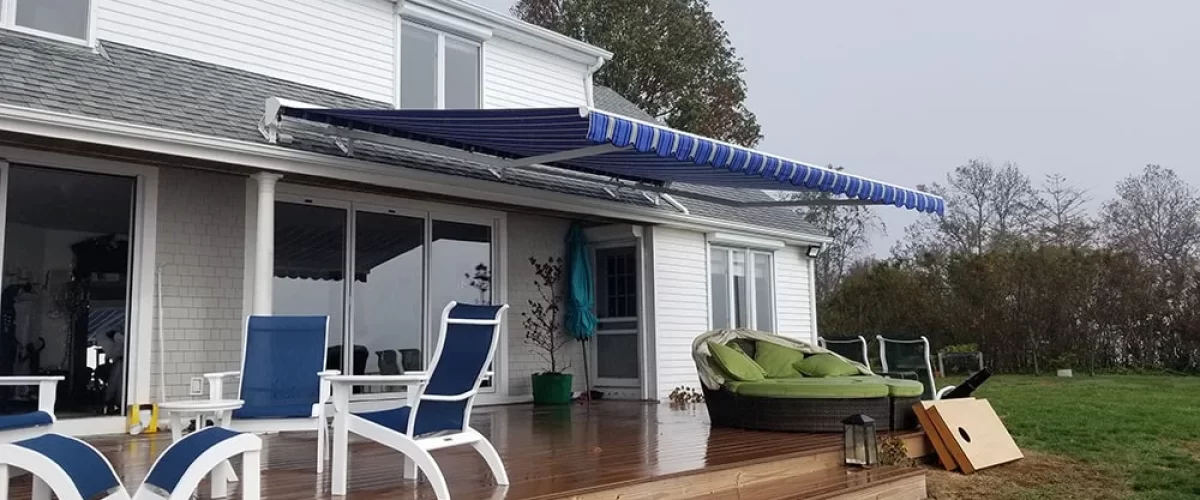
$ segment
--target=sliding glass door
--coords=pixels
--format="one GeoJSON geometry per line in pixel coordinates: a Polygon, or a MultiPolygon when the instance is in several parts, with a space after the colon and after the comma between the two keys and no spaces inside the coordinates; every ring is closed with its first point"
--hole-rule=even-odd
{"type": "MultiPolygon", "coordinates": [[[[58,418],[121,414],[125,405],[131,286],[137,178],[38,167],[14,165],[0,170],[7,201],[3,215],[4,234],[2,299],[0,303],[0,376],[57,375],[65,378],[58,386],[56,412],[58,418]]],[[[37,407],[37,388],[0,387],[0,414],[29,411],[37,407]]]]}
{"type": "MultiPolygon", "coordinates": [[[[477,304],[491,304],[496,250],[493,240],[498,218],[485,216],[466,216],[388,206],[384,203],[337,202],[282,196],[277,203],[274,305],[276,314],[329,314],[331,321],[327,367],[355,374],[399,374],[427,369],[437,344],[441,311],[449,301],[477,304]]],[[[401,388],[375,388],[375,392],[390,392],[401,388]]]]}

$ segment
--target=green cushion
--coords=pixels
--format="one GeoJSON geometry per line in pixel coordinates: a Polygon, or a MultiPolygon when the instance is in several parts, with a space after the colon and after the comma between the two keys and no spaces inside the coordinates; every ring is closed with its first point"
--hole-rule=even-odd
{"type": "Polygon", "coordinates": [[[767,378],[791,378],[800,376],[802,374],[792,365],[804,359],[804,354],[800,351],[768,342],[758,341],[756,344],[754,361],[764,369],[767,378]]]}
{"type": "Polygon", "coordinates": [[[880,380],[868,377],[846,377],[842,378],[771,379],[760,381],[730,382],[725,387],[738,395],[760,397],[795,399],[856,399],[888,397],[888,386],[880,380]]]}
{"type": "Polygon", "coordinates": [[[904,398],[920,397],[924,391],[924,386],[921,382],[909,380],[890,378],[881,378],[880,381],[888,386],[890,396],[904,398]]]}
{"type": "Polygon", "coordinates": [[[761,367],[745,354],[739,350],[710,341],[708,344],[714,363],[734,380],[741,381],[759,381],[765,379],[765,373],[761,367]]]}
{"type": "Polygon", "coordinates": [[[795,364],[795,369],[801,373],[808,377],[842,377],[855,375],[859,375],[859,370],[853,365],[843,359],[831,354],[816,354],[805,358],[795,364]]]}

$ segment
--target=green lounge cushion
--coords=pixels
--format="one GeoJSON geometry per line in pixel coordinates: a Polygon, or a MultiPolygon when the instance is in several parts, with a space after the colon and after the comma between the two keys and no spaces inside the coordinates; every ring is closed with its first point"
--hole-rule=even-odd
{"type": "Polygon", "coordinates": [[[798,350],[759,340],[756,344],[754,361],[764,369],[767,378],[792,378],[801,376],[801,373],[792,365],[804,359],[804,354],[798,350]]]}
{"type": "Polygon", "coordinates": [[[890,378],[881,378],[880,381],[888,386],[889,390],[889,395],[893,397],[906,398],[920,397],[924,391],[924,386],[921,382],[910,380],[890,378]]]}
{"type": "Polygon", "coordinates": [[[858,399],[887,397],[889,392],[888,385],[877,379],[869,377],[845,377],[843,378],[810,378],[788,379],[770,379],[759,381],[733,382],[727,383],[726,388],[735,393],[743,396],[788,399],[858,399]]]}
{"type": "Polygon", "coordinates": [[[741,351],[733,348],[710,341],[708,344],[714,363],[734,380],[739,381],[760,381],[765,379],[765,373],[762,367],[741,351]]]}
{"type": "Polygon", "coordinates": [[[861,372],[856,367],[847,361],[833,354],[818,354],[809,356],[798,362],[794,366],[797,371],[808,377],[843,377],[857,375],[861,372]]]}

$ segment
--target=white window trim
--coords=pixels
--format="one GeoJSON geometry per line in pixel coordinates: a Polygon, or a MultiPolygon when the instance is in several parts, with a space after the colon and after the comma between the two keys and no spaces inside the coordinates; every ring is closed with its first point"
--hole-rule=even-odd
{"type": "MultiPolygon", "coordinates": [[[[768,286],[771,296],[766,303],[769,308],[772,326],[768,333],[777,332],[779,328],[778,315],[777,273],[778,265],[777,248],[770,244],[754,246],[747,245],[745,240],[750,237],[739,237],[740,244],[728,243],[723,240],[713,241],[712,235],[717,233],[710,233],[709,243],[707,244],[705,265],[708,296],[708,325],[710,330],[718,328],[715,324],[715,312],[711,302],[714,296],[714,284],[712,278],[712,256],[715,251],[727,252],[728,260],[727,280],[729,313],[732,318],[736,310],[732,253],[738,251],[745,253],[748,311],[746,328],[758,330],[757,308],[758,304],[757,290],[754,284],[754,254],[762,254],[770,257],[770,268],[768,272],[768,286]]],[[[762,240],[752,238],[761,242],[773,242],[773,240],[762,240]]],[[[780,241],[780,249],[784,245],[780,241]]]]}
{"type": "Polygon", "coordinates": [[[45,38],[56,41],[90,47],[94,47],[96,39],[97,4],[104,0],[88,0],[87,30],[86,38],[78,38],[23,26],[16,24],[16,5],[18,1],[37,1],[35,0],[0,0],[0,28],[8,29],[17,32],[45,38]]]}
{"type": "Polygon", "coordinates": [[[460,42],[474,46],[478,49],[477,73],[478,77],[477,88],[477,109],[484,109],[484,63],[486,51],[484,41],[491,36],[490,31],[483,35],[469,34],[465,36],[457,32],[461,30],[443,28],[439,23],[431,23],[422,18],[418,17],[421,21],[406,20],[405,16],[397,16],[395,24],[394,47],[394,98],[393,106],[397,109],[401,108],[403,87],[402,82],[402,38],[404,29],[424,30],[436,35],[436,80],[435,85],[437,109],[445,109],[445,79],[446,41],[448,37],[460,42]]]}
{"type": "MultiPolygon", "coordinates": [[[[131,243],[132,258],[129,301],[130,307],[124,398],[126,405],[146,403],[157,399],[151,392],[151,382],[161,373],[153,371],[153,355],[152,343],[156,327],[153,320],[155,295],[159,169],[151,166],[0,146],[0,175],[3,179],[0,192],[6,195],[8,167],[14,164],[136,178],[136,186],[133,228],[135,233],[131,243]]],[[[79,436],[119,433],[124,432],[126,423],[123,416],[59,419],[55,427],[58,432],[79,436]]],[[[0,202],[0,263],[3,263],[3,239],[6,204],[0,202]]]]}
{"type": "MultiPolygon", "coordinates": [[[[434,220],[480,223],[484,220],[492,220],[494,265],[492,296],[494,303],[508,303],[508,253],[507,216],[505,212],[391,196],[323,188],[287,183],[285,177],[277,186],[275,202],[300,202],[311,200],[311,204],[346,209],[352,216],[355,209],[366,208],[371,212],[379,209],[394,210],[399,214],[426,213],[434,220]]],[[[509,395],[509,360],[508,327],[506,323],[501,325],[501,339],[494,358],[492,388],[481,388],[479,404],[502,404],[516,402],[509,395]]],[[[359,402],[404,400],[404,392],[361,394],[353,396],[353,401],[359,402]]],[[[424,327],[428,331],[433,323],[432,314],[439,312],[424,305],[428,311],[423,319],[424,327]]],[[[254,255],[254,233],[248,230],[246,239],[247,255],[254,255]]],[[[247,221],[256,220],[257,203],[247,202],[247,221]]],[[[254,276],[253,261],[247,261],[246,270],[247,276],[254,276]]],[[[423,299],[427,303],[429,273],[425,272],[425,292],[423,299]]],[[[350,311],[349,300],[343,304],[344,315],[350,311]]],[[[250,314],[249,304],[244,304],[244,314],[250,314]]],[[[353,242],[353,238],[347,238],[348,251],[353,242]]],[[[426,226],[427,238],[432,228],[427,222],[426,226]]],[[[253,190],[253,183],[249,183],[248,190],[253,190]]],[[[422,342],[428,342],[430,338],[423,338],[422,342]]]]}

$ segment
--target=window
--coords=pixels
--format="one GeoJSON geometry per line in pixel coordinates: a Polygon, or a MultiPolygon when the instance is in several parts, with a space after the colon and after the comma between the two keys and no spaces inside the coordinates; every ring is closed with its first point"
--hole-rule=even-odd
{"type": "Polygon", "coordinates": [[[15,27],[28,29],[77,40],[88,40],[91,0],[11,0],[2,6],[15,12],[4,14],[15,27]]]}
{"type": "Polygon", "coordinates": [[[713,328],[744,328],[762,331],[774,331],[773,314],[774,295],[772,273],[772,253],[749,249],[713,246],[710,250],[710,283],[711,287],[710,302],[713,328]]]}
{"type": "MultiPolygon", "coordinates": [[[[395,374],[426,369],[437,344],[442,310],[450,300],[474,304],[491,304],[493,299],[492,284],[497,251],[493,243],[496,220],[485,215],[454,215],[345,202],[283,198],[276,202],[274,305],[275,314],[329,314],[330,320],[326,367],[354,374],[395,374]]],[[[404,387],[376,388],[372,391],[395,392],[404,387]]]]}
{"type": "Polygon", "coordinates": [[[440,32],[412,23],[403,23],[401,28],[400,79],[400,109],[473,109],[480,107],[480,44],[475,42],[440,32]]]}

